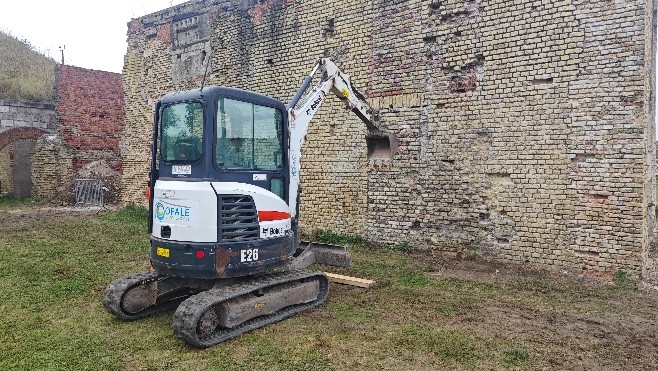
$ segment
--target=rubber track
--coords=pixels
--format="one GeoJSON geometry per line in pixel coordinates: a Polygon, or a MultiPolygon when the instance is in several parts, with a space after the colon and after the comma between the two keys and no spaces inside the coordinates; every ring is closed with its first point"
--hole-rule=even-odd
{"type": "Polygon", "coordinates": [[[174,315],[172,326],[176,335],[195,347],[204,348],[217,344],[242,334],[273,323],[278,322],[304,310],[320,305],[327,299],[329,292],[329,283],[327,277],[322,272],[312,272],[305,270],[296,270],[275,274],[271,274],[225,287],[208,290],[190,297],[180,304],[174,315]],[[197,326],[200,319],[206,310],[223,302],[261,289],[286,283],[309,279],[314,278],[319,280],[320,286],[318,298],[312,302],[290,306],[272,314],[251,319],[231,329],[219,328],[217,332],[207,338],[200,339],[197,332],[197,326]]]}
{"type": "Polygon", "coordinates": [[[103,304],[108,311],[117,317],[124,320],[135,320],[159,313],[176,307],[185,298],[178,298],[162,303],[157,303],[153,306],[137,313],[129,313],[124,311],[121,302],[124,295],[130,288],[160,279],[161,281],[167,277],[160,277],[156,271],[148,271],[150,272],[138,273],[124,276],[117,279],[110,284],[104,292],[103,304]]]}

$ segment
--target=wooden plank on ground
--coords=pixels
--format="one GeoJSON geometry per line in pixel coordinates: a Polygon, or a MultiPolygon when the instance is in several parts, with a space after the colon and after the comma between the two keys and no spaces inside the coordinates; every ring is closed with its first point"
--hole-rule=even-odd
{"type": "Polygon", "coordinates": [[[330,281],[343,284],[355,286],[359,287],[368,288],[375,284],[375,281],[371,280],[347,276],[325,272],[326,276],[328,277],[330,281]]]}

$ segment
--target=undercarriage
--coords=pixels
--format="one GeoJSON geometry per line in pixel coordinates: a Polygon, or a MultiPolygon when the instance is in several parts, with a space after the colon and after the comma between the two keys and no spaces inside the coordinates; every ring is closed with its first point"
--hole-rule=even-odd
{"type": "Polygon", "coordinates": [[[107,310],[122,320],[134,320],[176,308],[172,324],[175,334],[191,345],[202,348],[214,345],[252,330],[280,321],[304,310],[321,305],[329,295],[329,281],[322,272],[314,272],[304,269],[309,265],[315,263],[350,267],[351,261],[345,247],[307,243],[285,269],[270,273],[240,278],[209,280],[183,278],[165,275],[154,271],[124,276],[111,283],[105,291],[103,303],[107,310]]]}

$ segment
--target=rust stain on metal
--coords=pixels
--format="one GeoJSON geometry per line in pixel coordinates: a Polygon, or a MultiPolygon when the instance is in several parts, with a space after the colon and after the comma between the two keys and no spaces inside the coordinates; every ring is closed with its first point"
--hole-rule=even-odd
{"type": "Polygon", "coordinates": [[[284,245],[277,249],[278,256],[281,262],[282,261],[287,261],[289,258],[288,250],[287,245],[284,245]]]}
{"type": "Polygon", "coordinates": [[[216,259],[216,270],[219,278],[226,278],[226,268],[230,262],[231,258],[238,256],[238,252],[234,252],[226,251],[218,245],[216,247],[216,255],[215,253],[216,259]]]}

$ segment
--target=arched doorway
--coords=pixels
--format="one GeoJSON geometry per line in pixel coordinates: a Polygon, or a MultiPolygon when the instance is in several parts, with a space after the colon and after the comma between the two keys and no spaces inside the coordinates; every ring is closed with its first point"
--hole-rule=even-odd
{"type": "Polygon", "coordinates": [[[47,132],[37,128],[16,128],[0,133],[0,192],[5,193],[10,193],[13,197],[20,198],[30,197],[32,194],[32,161],[31,154],[36,144],[36,140],[47,132]]]}

